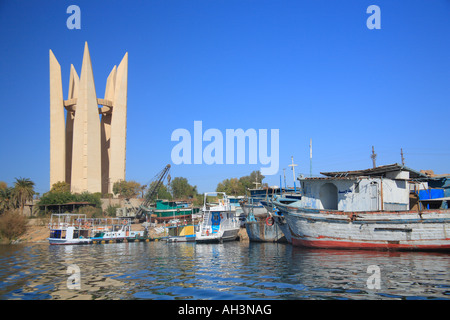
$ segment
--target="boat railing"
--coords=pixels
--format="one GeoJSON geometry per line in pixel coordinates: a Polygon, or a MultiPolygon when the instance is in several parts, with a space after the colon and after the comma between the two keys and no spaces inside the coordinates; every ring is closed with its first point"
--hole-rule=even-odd
{"type": "Polygon", "coordinates": [[[85,214],[53,214],[50,221],[49,226],[50,229],[64,229],[70,227],[74,227],[80,229],[89,229],[96,230],[113,231],[118,228],[129,229],[131,226],[131,220],[127,219],[117,218],[87,218],[85,214]]]}
{"type": "Polygon", "coordinates": [[[67,214],[52,214],[51,217],[49,224],[49,228],[52,229],[64,229],[70,227],[83,228],[84,224],[85,224],[86,216],[85,214],[69,214],[65,213],[67,214]]]}
{"type": "Polygon", "coordinates": [[[208,192],[204,194],[204,200],[203,209],[204,211],[213,209],[217,211],[222,210],[227,211],[231,209],[230,200],[226,194],[227,193],[221,192],[208,192]],[[207,203],[207,199],[208,195],[212,195],[213,194],[221,194],[224,196],[220,199],[218,199],[218,203],[215,207],[207,203]]]}
{"type": "Polygon", "coordinates": [[[240,227],[240,222],[238,217],[237,217],[233,214],[232,216],[227,218],[222,221],[220,225],[219,232],[230,229],[238,227],[240,227]]]}

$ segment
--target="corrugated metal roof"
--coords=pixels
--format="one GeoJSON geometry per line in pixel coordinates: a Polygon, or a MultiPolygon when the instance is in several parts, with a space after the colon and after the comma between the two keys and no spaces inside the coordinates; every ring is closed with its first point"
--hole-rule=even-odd
{"type": "Polygon", "coordinates": [[[314,180],[357,180],[357,177],[355,176],[351,176],[347,177],[343,176],[338,176],[336,177],[307,177],[300,179],[303,180],[309,180],[307,181],[314,180]]]}
{"type": "Polygon", "coordinates": [[[398,171],[402,170],[403,171],[408,171],[410,174],[410,178],[425,178],[429,177],[425,174],[396,163],[397,164],[386,165],[368,169],[351,171],[326,172],[321,172],[321,174],[330,177],[338,177],[361,176],[385,176],[389,172],[398,171]]]}

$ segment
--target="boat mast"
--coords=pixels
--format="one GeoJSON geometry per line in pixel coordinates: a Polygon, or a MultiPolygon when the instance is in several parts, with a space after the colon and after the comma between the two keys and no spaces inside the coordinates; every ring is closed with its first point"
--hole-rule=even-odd
{"type": "Polygon", "coordinates": [[[297,164],[294,164],[293,156],[291,156],[291,158],[292,164],[289,165],[291,168],[293,172],[294,188],[294,192],[296,192],[296,188],[295,173],[295,166],[297,166],[297,164]]]}
{"type": "Polygon", "coordinates": [[[255,184],[255,189],[258,189],[258,185],[262,183],[259,183],[258,181],[259,171],[256,172],[255,182],[252,183],[255,184]]]}
{"type": "Polygon", "coordinates": [[[372,152],[371,156],[373,163],[373,168],[376,168],[376,159],[377,155],[374,150],[374,146],[372,146],[372,152]]]}
{"type": "Polygon", "coordinates": [[[312,139],[310,139],[310,177],[312,177],[312,139]]]}

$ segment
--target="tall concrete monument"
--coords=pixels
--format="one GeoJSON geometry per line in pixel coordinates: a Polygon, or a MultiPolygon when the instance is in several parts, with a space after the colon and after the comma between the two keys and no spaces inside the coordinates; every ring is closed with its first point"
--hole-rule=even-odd
{"type": "Polygon", "coordinates": [[[111,193],[114,182],[125,179],[126,147],[127,86],[128,62],[128,53],[126,53],[118,67],[114,66],[107,79],[104,99],[97,98],[90,55],[87,43],[85,45],[80,78],[71,64],[68,99],[64,101],[62,88],[61,67],[50,49],[50,188],[55,182],[64,181],[71,185],[71,192],[81,192],[85,191],[94,192],[111,193]]]}

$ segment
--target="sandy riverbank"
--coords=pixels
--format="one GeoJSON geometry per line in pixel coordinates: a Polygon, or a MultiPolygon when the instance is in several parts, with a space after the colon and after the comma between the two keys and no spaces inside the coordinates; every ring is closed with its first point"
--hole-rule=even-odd
{"type": "MultiPolygon", "coordinates": [[[[20,243],[48,243],[47,237],[48,239],[49,233],[48,224],[38,219],[30,219],[28,228],[26,233],[19,238],[18,241],[20,243]]],[[[245,228],[241,228],[239,232],[239,241],[248,241],[248,236],[245,228]]],[[[140,224],[132,224],[132,231],[139,231],[144,230],[143,226],[140,224]]],[[[150,228],[149,232],[151,237],[157,237],[162,236],[157,234],[154,228],[150,228]]]]}

